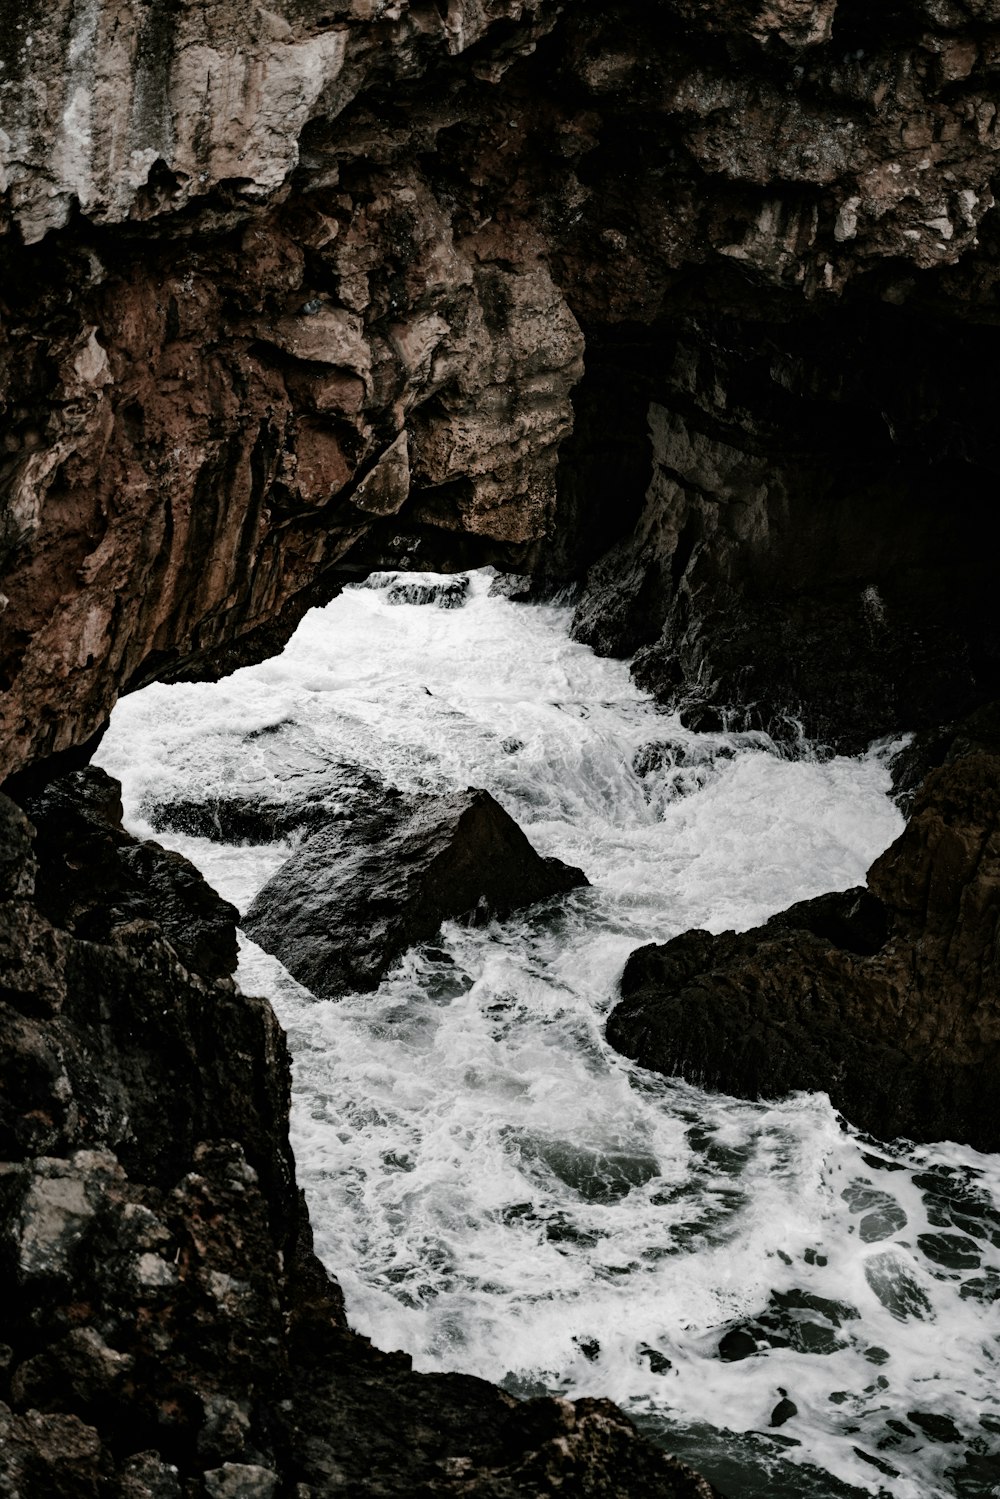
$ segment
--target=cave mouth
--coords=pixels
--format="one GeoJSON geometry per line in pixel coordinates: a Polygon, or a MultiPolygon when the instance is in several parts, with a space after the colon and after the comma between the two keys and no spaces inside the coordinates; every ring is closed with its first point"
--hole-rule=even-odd
{"type": "Polygon", "coordinates": [[[582,585],[573,632],[600,651],[634,659],[638,682],[690,722],[764,729],[789,743],[798,735],[853,753],[880,735],[937,728],[1000,696],[1000,658],[992,559],[1000,538],[994,495],[1000,470],[995,411],[999,394],[990,327],[944,310],[940,276],[901,288],[885,268],[862,281],[832,307],[760,287],[738,272],[690,272],[668,298],[668,312],[653,322],[587,326],[586,373],[574,396],[575,428],[561,448],[556,538],[541,562],[542,587],[570,576],[582,585]]]}
{"type": "MultiPolygon", "coordinates": [[[[988,1212],[989,1182],[973,1176],[973,1152],[878,1143],[843,1125],[823,1095],[798,1095],[778,1104],[745,1103],[636,1068],[607,1046],[602,1027],[627,952],[691,926],[749,926],[799,897],[853,884],[900,828],[883,757],[787,757],[761,731],[694,733],[638,690],[625,664],[570,640],[571,606],[510,602],[488,570],[468,577],[387,574],[308,614],[283,654],[213,684],[156,684],[121,701],[97,761],[123,781],[128,826],[187,855],[241,911],[322,817],[349,821],[359,804],[482,785],[496,795],[542,853],[585,868],[592,886],[485,925],[452,922],[397,963],[376,991],[317,1002],[277,960],[244,939],[239,979],[245,991],[267,993],[288,1033],[296,1068],[292,1139],[321,1257],[345,1287],[351,1324],[386,1348],[406,1347],[419,1370],[476,1372],[520,1396],[613,1394],[659,1444],[687,1458],[726,1492],[754,1496],[848,1493],[865,1483],[873,1456],[908,1482],[927,1480],[927,1446],[897,1439],[910,1417],[913,1328],[931,1311],[961,1329],[974,1320],[990,1249],[976,1240],[980,1265],[953,1279],[932,1184],[954,1180],[988,1212]]],[[[976,1375],[959,1338],[942,1348],[934,1395],[973,1458],[980,1438],[970,1408],[976,1375]]]]}

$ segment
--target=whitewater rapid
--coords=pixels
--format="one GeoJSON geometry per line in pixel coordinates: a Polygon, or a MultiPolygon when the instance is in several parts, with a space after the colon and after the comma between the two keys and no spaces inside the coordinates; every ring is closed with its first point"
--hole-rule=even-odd
{"type": "Polygon", "coordinates": [[[746,929],[795,900],[862,882],[868,865],[901,830],[883,757],[783,759],[764,735],[693,735],[636,689],[624,663],[601,659],[568,638],[569,610],[491,598],[489,571],[473,575],[465,608],[390,602],[391,585],[354,589],[307,616],[283,655],[217,683],[150,687],[119,704],[98,760],[123,782],[128,827],[185,852],[240,910],[280,865],[290,846],[239,847],[150,829],[155,804],[211,800],[239,788],[289,795],[274,746],[368,766],[407,791],[484,786],[515,816],[539,850],[585,868],[592,887],[485,929],[446,924],[438,943],[409,953],[376,993],[319,1003],[272,958],[242,938],[240,984],[270,997],[288,1033],[294,1059],[293,1144],[321,1255],[343,1284],[352,1324],[382,1347],[407,1349],[419,1369],[475,1372],[522,1394],[610,1395],[659,1441],[699,1465],[730,1499],[859,1493],[914,1499],[1000,1495],[1000,1210],[1000,1162],[960,1146],[883,1146],[844,1126],[823,1094],[749,1104],[643,1071],[608,1048],[602,1032],[628,952],[691,927],[746,929]]]}

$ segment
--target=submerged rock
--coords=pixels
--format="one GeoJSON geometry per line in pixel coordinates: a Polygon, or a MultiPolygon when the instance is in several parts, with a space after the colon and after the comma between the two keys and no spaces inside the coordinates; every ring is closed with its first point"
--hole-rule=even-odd
{"type": "Polygon", "coordinates": [[[620,1002],[608,1021],[610,1043],[645,1066],[743,1096],[772,1097],[797,1089],[824,1090],[852,1122],[878,1135],[966,1141],[983,1150],[1000,1149],[1000,1109],[994,1084],[1000,1051],[1000,755],[978,749],[933,771],[924,783],[905,831],[869,871],[868,887],[799,903],[753,931],[715,935],[696,930],[634,952],[623,974],[620,1002]]]}
{"type": "Polygon", "coordinates": [[[283,723],[247,734],[233,747],[226,785],[183,797],[144,800],[140,811],[155,830],[168,830],[229,843],[263,844],[287,838],[304,829],[315,830],[340,817],[353,817],[385,799],[385,784],[377,774],[331,753],[300,725],[283,723]]]}
{"type": "Polygon", "coordinates": [[[309,837],[260,892],[244,916],[243,927],[251,938],[282,961],[298,980],[320,997],[376,987],[394,960],[412,945],[433,938],[443,920],[465,916],[481,921],[587,884],[583,871],[537,854],[519,827],[486,791],[469,791],[408,799],[391,792],[377,809],[349,823],[333,823],[309,837]]]}
{"type": "Polygon", "coordinates": [[[452,609],[464,606],[469,596],[470,578],[466,573],[450,578],[424,574],[397,574],[373,573],[363,586],[376,590],[386,589],[386,601],[392,605],[406,604],[419,605],[433,604],[442,609],[452,609]]]}

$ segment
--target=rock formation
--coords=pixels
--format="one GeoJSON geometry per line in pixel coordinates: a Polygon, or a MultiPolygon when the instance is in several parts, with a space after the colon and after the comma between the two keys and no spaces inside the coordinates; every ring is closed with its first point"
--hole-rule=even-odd
{"type": "Polygon", "coordinates": [[[395,960],[411,946],[433,939],[445,919],[487,920],[587,884],[583,871],[537,854],[517,824],[486,791],[470,789],[458,794],[405,798],[398,792],[387,792],[378,805],[313,831],[257,895],[242,921],[248,936],[280,959],[297,979],[319,997],[336,997],[348,990],[375,988],[395,960]]]}
{"type": "Polygon", "coordinates": [[[459,567],[482,561],[588,578],[579,631],[601,648],[642,652],[640,678],[671,699],[769,724],[800,709],[809,729],[839,743],[964,711],[996,687],[997,641],[988,602],[988,491],[997,471],[992,333],[996,109],[990,98],[1000,33],[992,5],[903,0],[875,20],[857,0],[742,5],[725,0],[622,0],[561,10],[550,0],[451,0],[451,4],[282,0],[273,7],[114,5],[24,5],[2,43],[3,365],[3,736],[8,769],[88,741],[121,691],[155,677],[211,675],[276,648],[308,605],[377,566],[459,567]],[[559,464],[559,543],[549,546],[559,464]]]}
{"type": "Polygon", "coordinates": [[[621,984],[622,999],[607,1023],[611,1044],[644,1065],[743,1096],[771,1098],[796,1089],[824,1090],[848,1119],[884,1139],[900,1134],[922,1140],[957,1138],[986,1151],[1000,1150],[1000,1106],[993,1081],[1000,1058],[1000,756],[977,746],[930,773],[918,794],[906,829],[869,872],[868,887],[799,903],[749,933],[688,931],[664,945],[641,948],[629,958],[621,984]]]}
{"type": "Polygon", "coordinates": [[[242,995],[234,984],[236,912],[211,891],[188,862],[122,832],[116,783],[92,769],[55,782],[29,804],[34,826],[7,797],[0,798],[0,947],[3,951],[0,1264],[7,1290],[0,1313],[0,1488],[26,1499],[187,1499],[272,1499],[276,1496],[397,1494],[521,1496],[552,1494],[711,1499],[708,1484],[647,1445],[609,1402],[537,1400],[524,1404],[473,1377],[414,1375],[404,1353],[382,1354],[347,1329],[340,1292],[315,1259],[288,1143],[289,1068],[283,1035],[267,1002],[242,995]]]}
{"type": "MultiPolygon", "coordinates": [[[[8,1090],[5,1265],[17,1278],[4,1458],[22,1491],[172,1495],[206,1471],[206,1492],[270,1494],[276,1481],[356,1493],[410,1456],[409,1492],[667,1494],[673,1479],[606,1407],[512,1406],[478,1383],[422,1380],[351,1339],[306,1249],[286,1151],[284,1046],[267,1007],[232,990],[230,919],[180,863],[124,840],[97,782],[38,798],[44,781],[86,760],[118,695],[149,681],[215,676],[278,649],[307,607],[376,569],[457,571],[485,562],[581,589],[577,633],[601,650],[637,655],[638,679],[697,723],[808,733],[849,749],[878,733],[936,726],[1000,695],[995,607],[998,222],[991,186],[999,143],[1000,4],[985,0],[610,0],[270,0],[25,0],[0,36],[0,734],[3,774],[39,823],[37,900],[26,822],[4,802],[8,1090]],[[334,1456],[321,1435],[332,1421],[354,1435],[334,1456]],[[59,853],[61,816],[80,852],[59,853]]],[[[751,967],[773,996],[779,971],[821,987],[799,1012],[840,1044],[864,996],[887,1021],[888,1076],[902,1079],[879,1116],[901,1128],[953,1019],[959,1044],[948,1066],[975,1067],[993,1044],[991,763],[970,760],[932,778],[909,832],[871,881],[888,940],[853,952],[859,918],[839,908],[792,914],[762,938],[681,938],[670,990],[711,966],[761,1035],[773,1024],[739,986],[751,967]],[[978,1010],[951,1003],[964,984],[980,985],[978,1010]]]]}

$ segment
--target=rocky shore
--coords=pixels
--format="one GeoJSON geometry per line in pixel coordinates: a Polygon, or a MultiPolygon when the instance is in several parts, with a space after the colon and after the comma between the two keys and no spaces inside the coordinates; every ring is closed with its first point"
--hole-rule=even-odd
{"type": "Polygon", "coordinates": [[[606,1403],[515,1402],[478,1380],[413,1376],[404,1355],[380,1355],[346,1329],[338,1293],[314,1260],[287,1144],[287,1054],[270,1007],[235,990],[235,915],[184,862],[121,832],[113,785],[82,771],[119,695],[153,680],[212,678],[278,650],[307,608],[376,570],[458,572],[487,562],[578,593],[577,635],[602,651],[635,657],[637,679],[693,726],[754,728],[854,751],[876,735],[922,730],[931,769],[905,832],[858,892],[797,908],[742,936],[691,933],[631,959],[610,1034],[646,1064],[754,1095],[819,1086],[864,1127],[997,1145],[989,1079],[998,1048],[996,744],[942,730],[1000,697],[1000,643],[995,608],[998,223],[992,188],[999,145],[1000,7],[992,0],[899,0],[875,12],[857,0],[449,0],[275,0],[271,7],[29,0],[0,38],[0,712],[3,911],[2,1265],[12,1287],[2,1324],[3,1479],[12,1494],[277,1496],[336,1493],[695,1495],[710,1489],[655,1451],[606,1403]]]}
{"type": "Polygon", "coordinates": [[[383,1354],[347,1328],[340,1291],[316,1259],[288,1143],[289,1066],[284,1037],[267,1002],[241,994],[231,977],[236,961],[235,910],[213,893],[187,861],[121,831],[117,783],[89,769],[54,782],[22,810],[4,797],[0,916],[3,961],[0,1263],[10,1292],[3,1307],[0,1388],[0,1476],[6,1493],[26,1498],[275,1499],[279,1496],[396,1494],[517,1496],[565,1494],[706,1499],[715,1491],[688,1469],[648,1445],[610,1401],[519,1401],[474,1377],[415,1375],[405,1353],[383,1354]]]}

